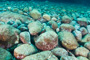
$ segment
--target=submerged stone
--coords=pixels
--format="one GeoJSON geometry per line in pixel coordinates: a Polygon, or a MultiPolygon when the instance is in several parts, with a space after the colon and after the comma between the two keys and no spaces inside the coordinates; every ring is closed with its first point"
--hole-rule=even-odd
{"type": "Polygon", "coordinates": [[[14,56],[18,59],[22,59],[29,55],[34,53],[38,51],[37,50],[35,46],[33,45],[25,44],[23,44],[14,49],[14,56]]]}
{"type": "Polygon", "coordinates": [[[21,60],[58,60],[58,58],[54,55],[50,52],[52,51],[44,51],[42,52],[28,56],[21,60]]]}
{"type": "Polygon", "coordinates": [[[0,60],[12,60],[12,56],[11,53],[6,50],[2,48],[0,48],[0,60]]]}
{"type": "Polygon", "coordinates": [[[46,31],[48,32],[43,33],[35,40],[35,44],[37,47],[38,48],[41,50],[51,50],[52,49],[58,45],[58,38],[57,34],[53,31],[46,31]]]}

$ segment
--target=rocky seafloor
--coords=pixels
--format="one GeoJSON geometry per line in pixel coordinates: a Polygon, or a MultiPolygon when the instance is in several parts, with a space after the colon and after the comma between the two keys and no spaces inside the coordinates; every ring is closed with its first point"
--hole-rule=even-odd
{"type": "Polygon", "coordinates": [[[45,1],[46,2],[30,1],[8,1],[4,2],[0,2],[0,60],[90,60],[90,7],[78,4],[57,3],[45,1]]]}

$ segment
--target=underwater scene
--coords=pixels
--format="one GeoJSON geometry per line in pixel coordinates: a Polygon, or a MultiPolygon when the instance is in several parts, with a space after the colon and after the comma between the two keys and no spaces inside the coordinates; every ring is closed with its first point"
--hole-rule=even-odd
{"type": "Polygon", "coordinates": [[[90,1],[88,0],[0,0],[0,60],[90,60],[90,1]]]}

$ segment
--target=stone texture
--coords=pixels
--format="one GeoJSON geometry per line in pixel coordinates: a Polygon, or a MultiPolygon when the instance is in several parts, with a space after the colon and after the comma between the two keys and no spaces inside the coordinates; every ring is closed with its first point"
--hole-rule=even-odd
{"type": "Polygon", "coordinates": [[[7,48],[8,48],[16,43],[20,42],[19,41],[19,35],[17,35],[21,32],[19,30],[7,24],[3,25],[0,25],[0,47],[7,48]]]}
{"type": "Polygon", "coordinates": [[[82,35],[81,31],[77,30],[75,30],[74,33],[77,40],[78,41],[82,42],[81,41],[82,39],[82,35]]]}
{"type": "Polygon", "coordinates": [[[39,19],[41,16],[41,14],[38,10],[34,9],[30,12],[30,16],[34,19],[39,19]]]}
{"type": "Polygon", "coordinates": [[[43,27],[43,25],[38,21],[33,22],[29,23],[28,27],[29,29],[30,34],[33,35],[37,35],[40,31],[41,33],[41,31],[43,27]]]}
{"type": "Polygon", "coordinates": [[[57,27],[58,29],[58,24],[54,21],[50,20],[52,21],[49,21],[49,23],[54,30],[56,30],[57,27]]]}
{"type": "Polygon", "coordinates": [[[16,21],[16,20],[20,20],[21,22],[25,22],[29,20],[30,20],[30,18],[26,16],[19,14],[11,12],[3,12],[5,13],[1,13],[0,16],[0,21],[6,22],[6,23],[11,20],[16,21]]]}
{"type": "Polygon", "coordinates": [[[90,50],[90,42],[86,42],[84,45],[84,47],[85,47],[90,50]]]}
{"type": "Polygon", "coordinates": [[[87,34],[88,32],[86,28],[85,27],[81,27],[80,30],[81,31],[83,36],[87,34]]]}
{"type": "Polygon", "coordinates": [[[76,49],[78,46],[78,44],[75,38],[71,32],[63,31],[61,31],[61,33],[60,31],[58,35],[59,39],[64,47],[70,50],[76,49]]]}
{"type": "Polygon", "coordinates": [[[90,60],[88,59],[87,58],[82,56],[78,56],[77,59],[80,60],[90,60]]]}
{"type": "Polygon", "coordinates": [[[25,31],[26,32],[21,32],[20,35],[20,40],[24,43],[26,43],[31,44],[31,40],[30,33],[25,31]]]}
{"type": "Polygon", "coordinates": [[[79,47],[75,50],[75,54],[76,56],[80,56],[87,57],[88,56],[89,50],[84,47],[79,47]]]}
{"type": "Polygon", "coordinates": [[[68,24],[61,24],[60,28],[62,31],[66,31],[65,30],[70,32],[75,29],[72,25],[68,24]]]}
{"type": "Polygon", "coordinates": [[[58,57],[63,56],[67,56],[68,54],[68,52],[63,48],[58,47],[51,50],[51,52],[56,56],[60,56],[58,57]]]}
{"type": "Polygon", "coordinates": [[[44,13],[43,18],[48,21],[51,19],[50,15],[46,14],[45,15],[44,13]]]}
{"type": "Polygon", "coordinates": [[[12,56],[11,53],[6,50],[2,48],[0,48],[0,60],[12,60],[12,56]]]}
{"type": "Polygon", "coordinates": [[[90,41],[90,34],[86,34],[83,38],[81,42],[85,42],[83,43],[88,42],[90,41]]]}
{"type": "Polygon", "coordinates": [[[77,21],[80,25],[81,26],[82,26],[86,27],[87,25],[87,20],[84,16],[83,18],[78,18],[77,21]]]}
{"type": "Polygon", "coordinates": [[[71,18],[69,16],[65,15],[62,17],[62,23],[70,23],[71,22],[71,18]]]}
{"type": "Polygon", "coordinates": [[[58,35],[53,31],[48,31],[44,33],[43,33],[35,40],[35,44],[37,47],[38,48],[42,50],[50,50],[57,46],[58,42],[58,35]]]}
{"type": "Polygon", "coordinates": [[[21,60],[58,60],[58,58],[54,55],[50,52],[52,51],[44,51],[42,52],[28,56],[21,60]]]}
{"type": "Polygon", "coordinates": [[[37,52],[36,46],[35,48],[33,45],[25,44],[23,44],[14,49],[14,56],[18,59],[22,59],[29,55],[34,53],[37,52]]]}
{"type": "Polygon", "coordinates": [[[63,56],[59,59],[62,60],[78,60],[76,57],[72,56],[63,56]]]}

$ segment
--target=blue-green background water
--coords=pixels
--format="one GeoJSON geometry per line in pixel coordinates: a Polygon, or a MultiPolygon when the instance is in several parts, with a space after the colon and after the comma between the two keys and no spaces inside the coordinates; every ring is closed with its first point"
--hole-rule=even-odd
{"type": "MultiPolygon", "coordinates": [[[[90,0],[31,0],[34,1],[45,1],[54,2],[58,3],[56,2],[61,3],[69,3],[78,4],[90,6],[90,0]]],[[[1,1],[32,1],[30,0],[0,0],[1,1]]]]}

